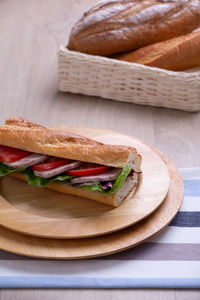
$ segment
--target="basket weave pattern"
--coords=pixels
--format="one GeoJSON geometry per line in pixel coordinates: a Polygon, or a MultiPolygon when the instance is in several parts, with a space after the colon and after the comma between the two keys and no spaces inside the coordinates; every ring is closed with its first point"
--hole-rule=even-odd
{"type": "Polygon", "coordinates": [[[91,95],[121,101],[130,102],[143,105],[147,105],[178,109],[188,111],[200,111],[200,70],[189,72],[175,72],[154,68],[132,63],[124,62],[113,59],[97,56],[89,55],[77,52],[71,51],[61,46],[58,55],[58,74],[59,90],[61,91],[91,95]]]}

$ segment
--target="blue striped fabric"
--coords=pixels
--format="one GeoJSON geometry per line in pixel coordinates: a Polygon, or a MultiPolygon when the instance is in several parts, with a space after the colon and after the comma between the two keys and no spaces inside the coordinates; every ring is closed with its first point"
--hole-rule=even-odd
{"type": "Polygon", "coordinates": [[[200,168],[193,169],[182,169],[181,172],[184,180],[185,190],[185,196],[183,204],[178,214],[168,227],[157,236],[139,246],[120,253],[109,256],[96,259],[73,261],[50,261],[25,257],[2,251],[0,251],[0,288],[14,288],[18,287],[31,288],[37,287],[44,288],[57,288],[61,287],[76,288],[200,288],[200,168]]]}
{"type": "Polygon", "coordinates": [[[176,217],[171,223],[169,226],[187,227],[199,227],[200,223],[200,212],[179,212],[176,217]]]}
{"type": "Polygon", "coordinates": [[[199,180],[195,179],[197,180],[184,180],[185,196],[189,196],[198,197],[200,196],[200,184],[199,180]]]}

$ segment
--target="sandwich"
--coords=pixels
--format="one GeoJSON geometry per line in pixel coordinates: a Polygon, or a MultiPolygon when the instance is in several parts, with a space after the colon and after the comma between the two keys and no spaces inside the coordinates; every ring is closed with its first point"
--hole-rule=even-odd
{"type": "Polygon", "coordinates": [[[117,207],[126,199],[130,198],[134,192],[138,182],[139,173],[141,173],[141,157],[135,148],[126,146],[104,144],[98,141],[76,134],[67,131],[61,127],[44,127],[19,117],[11,117],[5,121],[4,125],[0,126],[0,177],[10,175],[25,180],[31,185],[39,187],[45,187],[63,193],[90,199],[112,206],[117,207]]]}

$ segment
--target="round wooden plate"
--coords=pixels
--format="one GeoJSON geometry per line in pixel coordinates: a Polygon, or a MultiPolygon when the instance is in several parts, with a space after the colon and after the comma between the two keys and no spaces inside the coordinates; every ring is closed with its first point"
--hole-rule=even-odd
{"type": "Polygon", "coordinates": [[[103,236],[83,239],[66,240],[46,239],[28,236],[17,233],[4,228],[0,226],[0,249],[19,254],[34,257],[49,259],[82,259],[108,255],[128,249],[141,243],[158,233],[167,226],[177,213],[183,200],[184,192],[183,181],[178,171],[175,166],[167,157],[160,153],[161,156],[168,166],[170,177],[170,183],[169,190],[164,202],[159,207],[156,211],[147,218],[140,222],[123,230],[103,236]]]}
{"type": "Polygon", "coordinates": [[[1,194],[0,201],[0,225],[9,229],[25,234],[48,238],[64,239],[67,238],[84,238],[106,234],[120,230],[140,221],[156,210],[163,201],[167,193],[169,186],[169,179],[168,168],[159,155],[146,145],[140,141],[121,134],[89,128],[66,128],[67,130],[76,131],[80,134],[89,136],[104,142],[112,144],[121,144],[135,146],[142,157],[142,179],[135,194],[130,200],[126,201],[119,207],[115,208],[93,201],[87,199],[63,194],[44,189],[29,186],[27,183],[8,176],[1,179],[0,190],[1,194]]]}

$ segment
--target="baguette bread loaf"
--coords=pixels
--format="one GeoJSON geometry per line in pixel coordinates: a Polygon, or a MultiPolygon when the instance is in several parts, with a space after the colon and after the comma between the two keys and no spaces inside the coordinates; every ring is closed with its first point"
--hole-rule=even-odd
{"type": "Polygon", "coordinates": [[[40,153],[57,157],[65,158],[100,164],[118,168],[122,168],[129,164],[136,171],[140,171],[140,165],[136,148],[125,146],[120,146],[104,144],[94,140],[62,130],[44,127],[33,123],[27,120],[17,117],[13,117],[8,119],[7,119],[4,125],[0,127],[0,144],[33,152],[40,153]]]}
{"type": "Polygon", "coordinates": [[[194,32],[184,36],[182,36],[165,41],[157,43],[150,45],[129,53],[118,56],[118,59],[125,61],[137,63],[142,64],[153,67],[163,68],[169,70],[180,71],[195,67],[200,66],[200,31],[194,32]]]}
{"type": "Polygon", "coordinates": [[[102,1],[98,3],[85,13],[79,21],[73,27],[69,38],[68,49],[83,52],[88,54],[92,54],[106,56],[112,55],[116,53],[125,52],[137,49],[153,43],[166,40],[192,32],[196,28],[200,26],[200,0],[116,0],[112,1],[102,1]]]}

